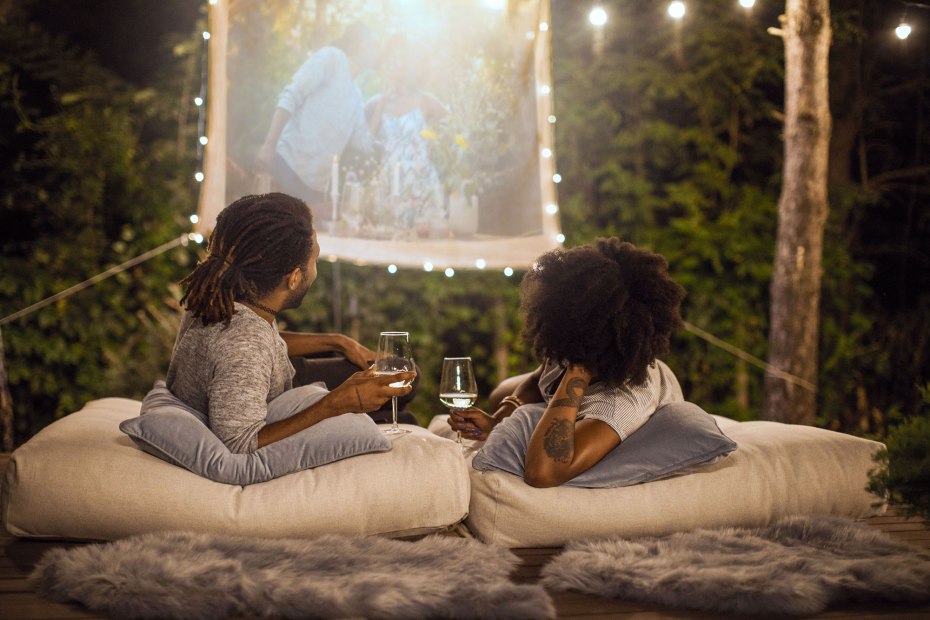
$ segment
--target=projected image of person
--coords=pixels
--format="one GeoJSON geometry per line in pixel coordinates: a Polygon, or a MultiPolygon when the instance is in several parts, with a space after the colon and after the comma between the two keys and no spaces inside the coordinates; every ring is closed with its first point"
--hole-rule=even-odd
{"type": "MultiPolygon", "coordinates": [[[[362,152],[372,149],[372,139],[365,122],[363,95],[354,77],[373,66],[376,55],[375,39],[368,27],[359,21],[347,27],[340,38],[331,44],[314,51],[298,70],[280,96],[265,139],[256,156],[256,169],[259,173],[272,174],[280,191],[303,198],[311,207],[327,204],[333,176],[333,159],[342,155],[347,146],[362,152]]],[[[317,218],[325,219],[329,213],[328,209],[317,208],[317,218]]]]}
{"type": "Polygon", "coordinates": [[[365,107],[366,119],[382,153],[380,172],[381,195],[389,196],[388,202],[393,206],[396,226],[407,230],[438,225],[445,217],[443,193],[438,173],[430,157],[429,145],[426,136],[447,113],[445,106],[433,95],[421,89],[427,75],[427,67],[423,59],[402,35],[397,35],[388,43],[382,61],[383,91],[369,100],[365,107]]]}

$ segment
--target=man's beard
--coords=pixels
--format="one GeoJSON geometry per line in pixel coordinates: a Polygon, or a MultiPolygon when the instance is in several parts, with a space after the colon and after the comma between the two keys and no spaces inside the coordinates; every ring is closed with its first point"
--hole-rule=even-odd
{"type": "Polygon", "coordinates": [[[300,306],[310,287],[310,283],[303,284],[300,289],[290,292],[285,300],[281,310],[296,308],[300,306]]]}

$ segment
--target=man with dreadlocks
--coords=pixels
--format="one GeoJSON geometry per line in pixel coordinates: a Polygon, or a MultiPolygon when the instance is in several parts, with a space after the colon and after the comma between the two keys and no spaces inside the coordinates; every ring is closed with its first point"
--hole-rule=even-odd
{"type": "Polygon", "coordinates": [[[448,419],[451,427],[482,441],[498,423],[526,403],[546,403],[545,411],[532,435],[525,458],[525,481],[532,486],[547,487],[563,484],[590,468],[642,426],[659,407],[684,400],[676,375],[656,357],[668,353],[671,335],[681,326],[679,307],[685,290],[669,278],[666,260],[660,255],[610,237],[567,250],[555,250],[541,256],[521,282],[522,306],[525,316],[524,337],[542,364],[535,372],[506,380],[491,393],[492,416],[474,407],[448,419]]]}
{"type": "MultiPolygon", "coordinates": [[[[318,246],[309,208],[300,200],[282,193],[242,197],[220,212],[204,258],[181,283],[185,290],[181,302],[185,309],[166,378],[167,389],[189,406],[207,414],[212,431],[235,453],[249,452],[294,434],[322,420],[342,414],[375,411],[391,397],[409,394],[414,386],[391,388],[399,377],[376,377],[368,367],[375,353],[350,338],[336,334],[307,334],[278,332],[275,319],[281,310],[298,307],[317,275],[318,246]],[[287,418],[269,423],[265,421],[274,400],[292,388],[295,371],[288,356],[304,356],[328,351],[341,352],[349,362],[365,370],[354,373],[316,402],[287,418]]],[[[402,373],[402,379],[413,381],[416,372],[402,373]]]]}

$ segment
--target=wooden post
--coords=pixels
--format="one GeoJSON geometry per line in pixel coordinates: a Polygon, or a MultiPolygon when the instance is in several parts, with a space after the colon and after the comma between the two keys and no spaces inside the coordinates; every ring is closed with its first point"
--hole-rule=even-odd
{"type": "Polygon", "coordinates": [[[12,399],[8,387],[8,380],[4,360],[4,350],[2,338],[2,332],[0,332],[0,451],[4,452],[8,452],[12,451],[14,447],[13,430],[13,416],[12,399]]]}
{"type": "MultiPolygon", "coordinates": [[[[773,279],[771,285],[771,322],[769,338],[769,363],[816,386],[818,348],[823,237],[828,211],[827,181],[831,122],[829,107],[828,64],[831,35],[829,0],[788,0],[783,31],[785,50],[785,113],[783,183],[780,199],[773,279]]],[[[812,425],[816,418],[816,393],[812,390],[769,373],[765,377],[763,411],[764,419],[812,425]]]]}

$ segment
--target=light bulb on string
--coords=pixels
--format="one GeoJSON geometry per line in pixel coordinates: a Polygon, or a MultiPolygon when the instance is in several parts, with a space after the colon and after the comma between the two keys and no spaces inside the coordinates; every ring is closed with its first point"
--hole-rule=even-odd
{"type": "Polygon", "coordinates": [[[552,175],[552,179],[555,184],[559,184],[562,180],[562,176],[560,174],[556,173],[552,175]]]}
{"type": "Polygon", "coordinates": [[[755,3],[755,0],[739,0],[739,4],[744,8],[749,9],[753,8],[755,3]]]}
{"type": "Polygon", "coordinates": [[[398,270],[398,266],[394,264],[390,264],[387,268],[388,273],[391,274],[396,274],[398,270]]]}
{"type": "Polygon", "coordinates": [[[564,243],[565,239],[565,235],[561,233],[558,233],[555,238],[558,243],[564,243]]]}
{"type": "Polygon", "coordinates": [[[204,101],[201,97],[198,96],[194,98],[194,102],[197,107],[199,107],[203,105],[204,101]]]}
{"type": "Polygon", "coordinates": [[[594,6],[591,10],[588,16],[589,21],[593,26],[600,27],[604,26],[606,23],[608,18],[607,13],[601,6],[594,6]]]}
{"type": "Polygon", "coordinates": [[[486,261],[482,258],[478,258],[475,262],[476,268],[480,270],[481,270],[485,269],[486,265],[486,261]]]}
{"type": "Polygon", "coordinates": [[[426,261],[423,266],[424,271],[429,272],[433,270],[433,263],[426,261]]]}
{"type": "Polygon", "coordinates": [[[504,275],[509,278],[513,275],[514,271],[513,269],[509,267],[505,267],[503,271],[504,275]]]}
{"type": "Polygon", "coordinates": [[[204,179],[204,173],[200,171],[199,171],[195,173],[194,177],[197,182],[202,182],[204,179]]]}
{"type": "Polygon", "coordinates": [[[669,4],[668,11],[669,16],[675,19],[682,19],[686,12],[686,8],[685,3],[679,0],[675,0],[669,4]]]}
{"type": "Polygon", "coordinates": [[[447,278],[452,278],[455,274],[455,270],[451,267],[449,267],[445,269],[444,274],[445,274],[447,278]]]}
{"type": "Polygon", "coordinates": [[[208,144],[208,138],[205,136],[201,136],[199,139],[199,143],[204,146],[208,144]]]}
{"type": "Polygon", "coordinates": [[[906,40],[911,33],[912,29],[910,25],[906,22],[906,18],[902,17],[899,25],[895,29],[895,35],[901,40],[906,40]]]}
{"type": "Polygon", "coordinates": [[[199,216],[196,214],[192,214],[189,219],[192,224],[197,224],[199,221],[199,216]]]}
{"type": "Polygon", "coordinates": [[[207,31],[203,31],[202,34],[203,39],[205,40],[209,40],[211,37],[211,33],[207,31]]]}

